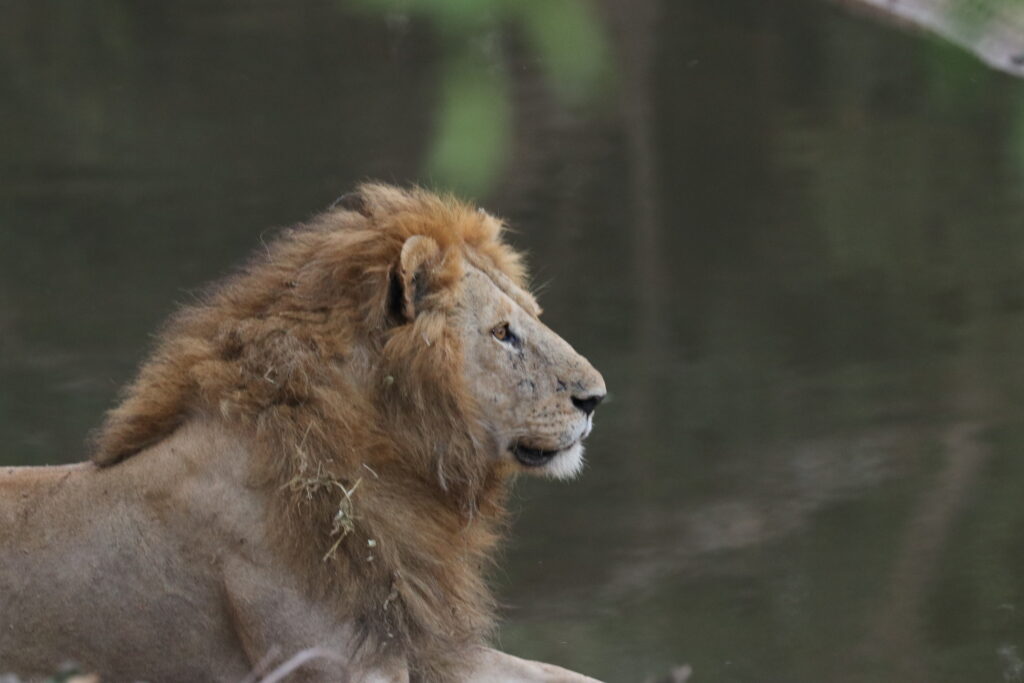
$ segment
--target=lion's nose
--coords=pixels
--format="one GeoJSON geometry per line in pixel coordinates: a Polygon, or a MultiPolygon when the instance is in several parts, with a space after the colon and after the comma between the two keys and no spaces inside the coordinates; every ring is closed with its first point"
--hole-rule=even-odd
{"type": "Polygon", "coordinates": [[[573,404],[587,415],[591,415],[604,398],[605,394],[601,394],[595,394],[584,397],[573,396],[571,400],[573,404]]]}

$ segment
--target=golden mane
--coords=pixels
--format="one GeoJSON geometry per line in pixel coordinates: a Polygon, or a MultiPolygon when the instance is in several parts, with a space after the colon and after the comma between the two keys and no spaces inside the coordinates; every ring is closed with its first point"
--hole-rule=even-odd
{"type": "Polygon", "coordinates": [[[423,191],[368,184],[307,224],[286,231],[237,274],[215,287],[200,303],[183,308],[166,325],[153,352],[95,437],[94,463],[104,467],[138,456],[192,418],[215,419],[229,426],[250,451],[255,485],[274,491],[274,542],[287,562],[308,579],[309,590],[360,625],[366,640],[389,652],[399,647],[423,680],[447,680],[455,675],[466,648],[479,643],[493,626],[493,601],[480,572],[498,540],[504,512],[505,474],[485,452],[494,447],[461,383],[461,343],[445,322],[467,261],[523,287],[524,271],[520,256],[501,240],[502,223],[468,205],[423,191]],[[428,236],[440,247],[418,284],[415,319],[402,319],[398,265],[407,239],[428,236]]]}

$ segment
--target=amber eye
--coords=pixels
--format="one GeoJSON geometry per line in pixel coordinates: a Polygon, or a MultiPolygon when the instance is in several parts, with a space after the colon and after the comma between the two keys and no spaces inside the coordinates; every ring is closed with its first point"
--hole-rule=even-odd
{"type": "Polygon", "coordinates": [[[514,336],[510,329],[508,322],[502,322],[494,327],[491,332],[496,339],[503,342],[508,342],[513,340],[514,336]]]}

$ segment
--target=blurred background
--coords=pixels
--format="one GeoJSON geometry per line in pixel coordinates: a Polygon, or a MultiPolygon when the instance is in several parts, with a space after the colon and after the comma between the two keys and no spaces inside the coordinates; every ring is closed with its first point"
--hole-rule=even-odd
{"type": "Polygon", "coordinates": [[[588,470],[576,484],[524,481],[516,488],[516,526],[496,578],[505,616],[500,646],[518,655],[550,661],[611,681],[643,681],[688,662],[694,681],[1024,681],[1024,267],[1024,83],[981,62],[1019,68],[1024,54],[993,49],[992,35],[1006,42],[1008,0],[917,0],[931,18],[903,13],[953,42],[850,10],[898,3],[765,0],[184,0],[173,2],[34,0],[0,5],[0,459],[2,465],[70,462],[85,458],[84,440],[143,356],[159,323],[200,285],[226,272],[278,227],[304,220],[365,178],[454,190],[511,221],[515,245],[528,250],[547,321],[601,368],[612,392],[590,441],[588,470]]]}

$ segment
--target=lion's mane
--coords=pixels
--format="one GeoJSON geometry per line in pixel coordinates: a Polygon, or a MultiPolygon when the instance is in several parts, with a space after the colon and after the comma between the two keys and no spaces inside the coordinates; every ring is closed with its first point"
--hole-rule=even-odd
{"type": "Polygon", "coordinates": [[[457,294],[466,259],[522,286],[525,276],[519,255],[502,242],[500,222],[458,201],[425,192],[368,184],[307,224],[289,229],[237,273],[176,314],[161,332],[155,349],[95,437],[94,463],[107,467],[140,453],[195,417],[222,421],[247,445],[252,459],[253,485],[273,490],[272,542],[319,600],[331,601],[340,616],[358,624],[365,641],[385,653],[403,652],[423,680],[446,680],[456,675],[467,648],[482,642],[493,626],[493,600],[481,573],[502,531],[506,477],[486,451],[494,447],[462,385],[460,341],[446,322],[446,311],[457,294]],[[395,305],[396,268],[405,240],[418,234],[434,239],[444,255],[422,274],[417,317],[402,321],[395,305]]]}

